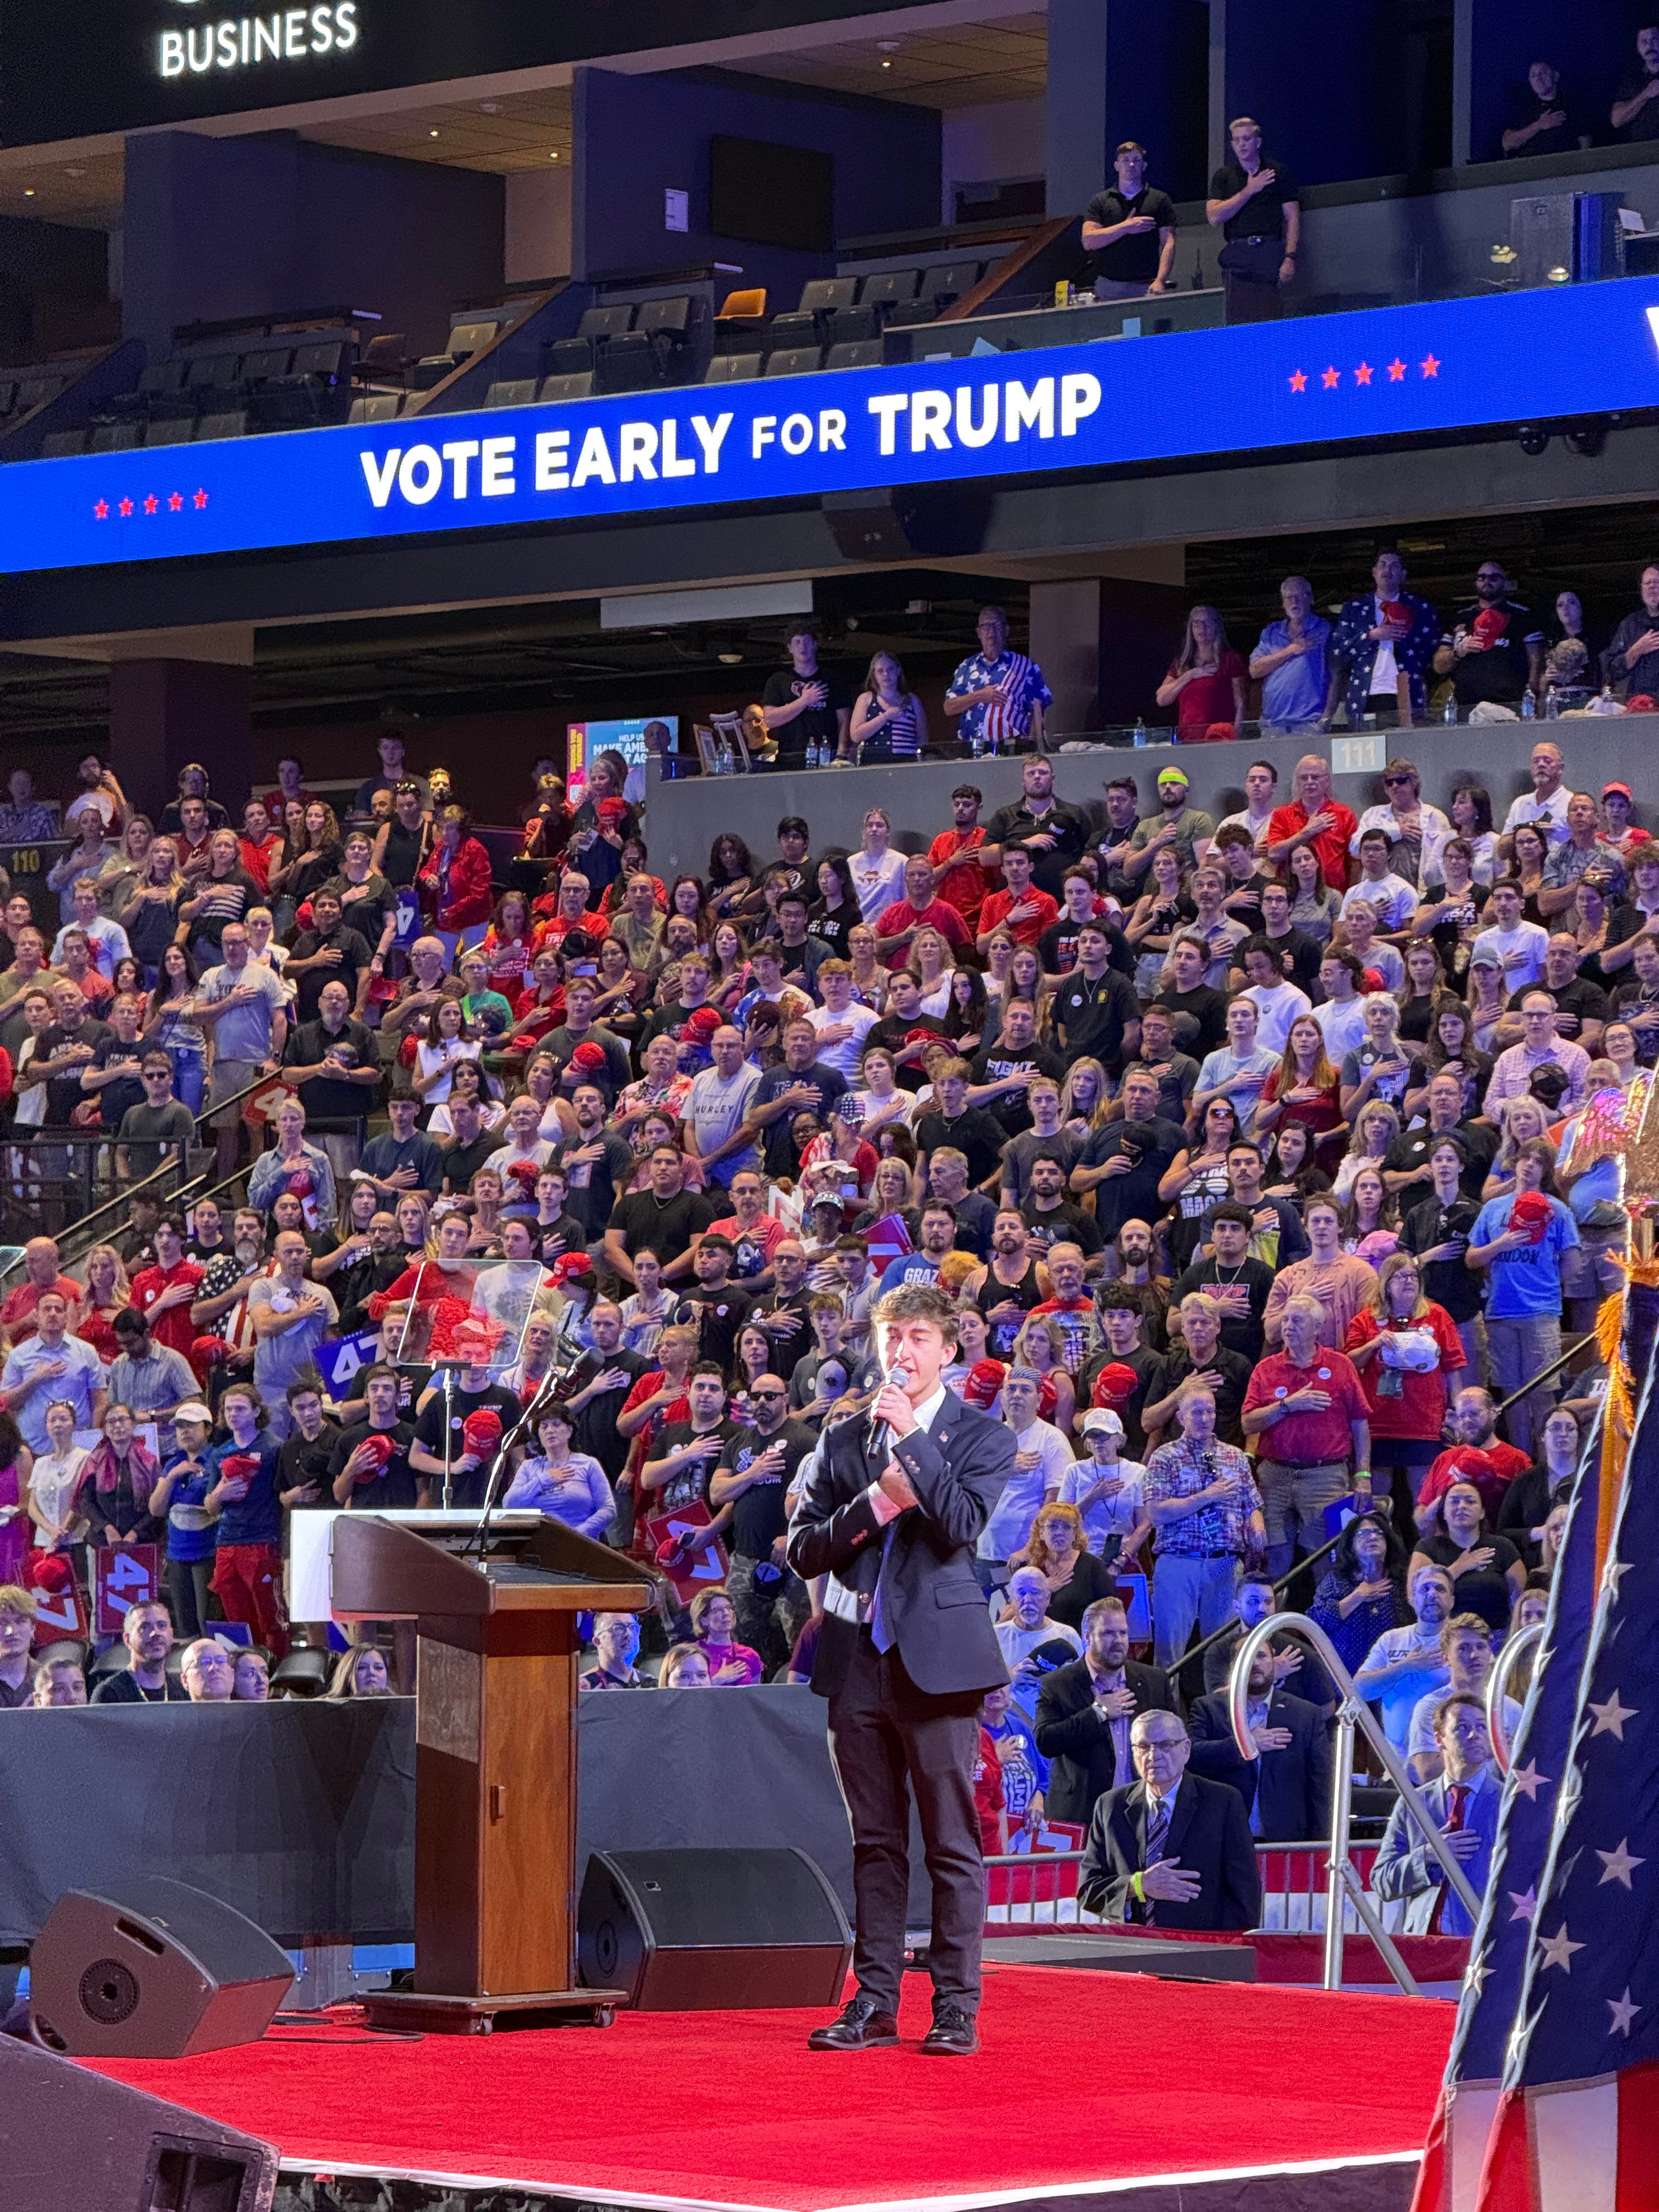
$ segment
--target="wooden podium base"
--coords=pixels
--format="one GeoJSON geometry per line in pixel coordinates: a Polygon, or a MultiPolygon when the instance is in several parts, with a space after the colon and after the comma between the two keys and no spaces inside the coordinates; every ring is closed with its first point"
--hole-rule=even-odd
{"type": "Polygon", "coordinates": [[[627,2002],[627,1992],[598,1988],[498,1996],[465,1996],[390,1990],[364,1992],[360,1998],[368,2027],[427,2033],[486,2034],[493,2032],[498,2016],[515,2027],[532,2027],[568,2025],[606,2027],[612,2024],[617,2007],[627,2002]]]}

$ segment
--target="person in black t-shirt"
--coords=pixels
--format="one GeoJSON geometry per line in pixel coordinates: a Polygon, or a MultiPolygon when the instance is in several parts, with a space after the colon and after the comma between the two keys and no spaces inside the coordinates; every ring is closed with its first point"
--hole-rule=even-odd
{"type": "Polygon", "coordinates": [[[1141,1016],[1133,984],[1109,967],[1110,939],[1105,924],[1091,920],[1077,930],[1077,964],[1066,974],[1054,1000],[1054,1031],[1068,1060],[1084,1057],[1097,1059],[1109,1073],[1120,1072],[1125,1057],[1139,1050],[1141,1016]]]}
{"type": "MultiPolygon", "coordinates": [[[[686,1381],[686,1394],[690,1407],[690,1419],[665,1424],[640,1472],[641,1512],[648,1517],[708,1500],[713,1470],[724,1460],[736,1431],[725,1416],[726,1393],[725,1379],[711,1361],[695,1364],[686,1381]]],[[[730,1504],[714,1510],[704,1542],[723,1535],[733,1513],[730,1504]]]]}
{"type": "Polygon", "coordinates": [[[490,1458],[467,1451],[462,1431],[469,1415],[487,1407],[498,1413],[504,1435],[519,1419],[523,1409],[514,1393],[489,1381],[489,1366],[481,1363],[464,1366],[447,1399],[441,1377],[416,1417],[410,1465],[429,1489],[434,1504],[442,1504],[446,1462],[446,1425],[447,1421],[449,1504],[455,1508],[474,1509],[483,1506],[490,1458]]]}
{"type": "Polygon", "coordinates": [[[596,1300],[586,1318],[592,1345],[573,1372],[563,1396],[567,1411],[574,1415],[572,1440],[574,1449],[597,1460],[612,1483],[623,1474],[631,1443],[617,1431],[617,1419],[635,1381],[650,1369],[652,1362],[622,1346],[623,1318],[619,1306],[609,1299],[596,1300]]]}
{"type": "Polygon", "coordinates": [[[986,1322],[986,1353],[990,1357],[1007,1362],[1027,1316],[1043,1297],[1028,1227],[1022,1213],[1006,1206],[999,1212],[993,1227],[991,1258],[983,1280],[975,1296],[975,1302],[986,1322]]]}
{"type": "Polygon", "coordinates": [[[1581,130],[1561,96],[1562,78],[1559,70],[1549,60],[1537,60],[1529,64],[1525,87],[1519,89],[1510,111],[1515,118],[1501,135],[1501,148],[1504,156],[1535,158],[1547,154],[1572,149],[1580,143],[1581,130]]]}
{"type": "Polygon", "coordinates": [[[1091,256],[1096,301],[1130,298],[1166,292],[1174,262],[1176,223],[1175,207],[1168,194],[1146,184],[1147,155],[1138,142],[1124,141],[1113,157],[1117,185],[1092,197],[1086,206],[1082,228],[1082,246],[1091,256]]]}
{"type": "Polygon", "coordinates": [[[701,1194],[682,1189],[683,1158],[673,1146],[659,1145],[652,1152],[649,1163],[650,1188],[618,1198],[605,1232],[605,1264],[630,1284],[634,1279],[629,1249],[641,1247],[655,1250],[662,1262],[664,1279],[671,1283],[684,1281],[693,1274],[690,1256],[693,1243],[717,1217],[710,1201],[701,1194]]]}
{"type": "Polygon", "coordinates": [[[1261,128],[1253,118],[1241,116],[1229,126],[1231,156],[1211,177],[1206,213],[1210,226],[1222,228],[1225,240],[1220,256],[1229,323],[1275,319],[1282,313],[1282,290],[1295,276],[1299,241],[1300,209],[1297,184],[1282,163],[1263,160],[1261,128]]]}
{"type": "Polygon", "coordinates": [[[501,1147],[501,1130],[483,1127],[477,1097],[452,1096],[448,1109],[454,1141],[441,1151],[441,1184],[445,1194],[462,1197],[469,1191],[473,1176],[501,1147]]]}
{"type": "Polygon", "coordinates": [[[763,1375],[749,1390],[754,1420],[732,1434],[709,1482],[708,1498],[714,1507],[732,1507],[726,1586],[736,1610],[736,1638],[760,1651],[770,1666],[781,1662],[811,1610],[806,1585],[787,1566],[784,1553],[787,1521],[785,1499],[802,1461],[817,1442],[811,1430],[787,1419],[788,1388],[778,1376],[763,1375]]]}
{"type": "Polygon", "coordinates": [[[1260,933],[1266,936],[1286,978],[1311,996],[1322,962],[1322,948],[1315,939],[1290,923],[1291,894],[1286,884],[1269,879],[1263,881],[1261,890],[1262,925],[1260,933]]]}
{"type": "Polygon", "coordinates": [[[1208,1257],[1197,1257],[1170,1287],[1170,1307],[1178,1312],[1183,1300],[1194,1291],[1204,1291],[1221,1308],[1220,1341],[1225,1347],[1253,1363],[1261,1358],[1265,1340],[1263,1317],[1275,1270],[1248,1252],[1253,1224],[1249,1209],[1234,1200],[1223,1200],[1206,1218],[1204,1227],[1211,1249],[1208,1257]]]}
{"type": "Polygon", "coordinates": [[[331,1483],[332,1455],[340,1437],[340,1430],[325,1419],[321,1395],[313,1382],[301,1379],[289,1386],[285,1395],[295,1426],[278,1449],[276,1480],[280,1501],[286,1510],[329,1505],[331,1502],[331,1483]]]}
{"type": "Polygon", "coordinates": [[[319,1019],[319,996],[325,984],[332,979],[343,982],[354,1007],[357,998],[360,979],[373,958],[373,949],[356,929],[343,922],[338,894],[320,887],[312,896],[313,927],[296,937],[284,975],[297,983],[297,1020],[305,1024],[319,1019]]]}
{"type": "Polygon", "coordinates": [[[729,1374],[734,1364],[737,1339],[752,1309],[752,1297],[731,1282],[730,1273],[736,1250],[729,1237],[711,1230],[701,1241],[694,1258],[695,1288],[686,1292],[675,1313],[675,1322],[696,1326],[699,1333],[698,1355],[714,1361],[729,1374]]]}
{"type": "Polygon", "coordinates": [[[1066,1167],[1059,1151],[1035,1153],[1030,1166],[1030,1191],[1021,1210],[1034,1249],[1042,1253],[1056,1242],[1073,1242],[1079,1247],[1086,1261],[1093,1261],[1103,1250],[1103,1238],[1094,1218],[1066,1198],[1066,1167]]]}
{"type": "Polygon", "coordinates": [[[1469,1371],[1479,1373],[1477,1320],[1481,1310],[1481,1282],[1467,1267],[1464,1258],[1480,1210],[1479,1197],[1469,1198],[1462,1179],[1470,1164],[1463,1129],[1443,1133],[1433,1139],[1430,1157],[1433,1183],[1431,1194],[1404,1210],[1399,1248],[1418,1259],[1423,1295],[1443,1307],[1456,1326],[1468,1358],[1469,1371]]]}
{"type": "Polygon", "coordinates": [[[1464,1121],[1462,1083],[1458,1078],[1443,1071],[1431,1078],[1427,1087],[1428,1121],[1405,1130],[1390,1146],[1382,1163],[1384,1182],[1401,1215],[1426,1199],[1432,1184],[1431,1154],[1435,1143],[1443,1134],[1455,1133],[1465,1161],[1460,1179],[1464,1196],[1477,1202],[1498,1149],[1498,1133],[1495,1129],[1464,1121]]]}
{"type": "Polygon", "coordinates": [[[913,1091],[921,1089],[923,1080],[921,1053],[909,1042],[913,1036],[945,1037],[945,1024],[921,1011],[920,985],[915,974],[905,969],[893,973],[889,986],[887,1014],[871,1027],[864,1040],[864,1049],[877,1046],[894,1054],[896,1079],[901,1087],[913,1091]]]}
{"type": "Polygon", "coordinates": [[[345,1431],[371,1417],[374,1401],[369,1394],[369,1382],[378,1373],[390,1377],[392,1383],[392,1417],[412,1425],[419,1402],[431,1380],[434,1370],[423,1364],[399,1365],[395,1364],[403,1325],[400,1320],[382,1322],[372,1363],[360,1369],[351,1376],[343,1395],[332,1402],[333,1417],[345,1431]]]}
{"type": "Polygon", "coordinates": [[[921,1115],[915,1127],[918,1152],[927,1159],[941,1146],[959,1150],[968,1161],[968,1183],[975,1189],[985,1184],[999,1165],[1009,1133],[1000,1121],[987,1109],[966,1103],[971,1070],[967,1061],[953,1059],[936,1065],[934,1082],[935,1104],[921,1115]]]}
{"type": "Polygon", "coordinates": [[[1436,674],[1449,678],[1460,708],[1466,710],[1480,703],[1498,703],[1517,709],[1524,691],[1541,677],[1544,647],[1543,629],[1527,607],[1509,596],[1511,583],[1501,564],[1490,557],[1480,562],[1475,578],[1475,599],[1457,610],[1451,628],[1441,639],[1432,662],[1436,674]]]}
{"type": "Polygon", "coordinates": [[[797,1364],[813,1350],[813,1334],[808,1310],[811,1293],[807,1280],[807,1256],[799,1238],[786,1237],[775,1248],[772,1257],[774,1284],[771,1292],[755,1303],[749,1318],[765,1331],[772,1344],[774,1369],[786,1381],[791,1379],[797,1364]]]}
{"type": "Polygon", "coordinates": [[[805,763],[808,746],[832,746],[837,757],[848,755],[852,697],[842,678],[819,667],[817,635],[810,628],[800,627],[785,641],[793,664],[788,671],[776,671],[765,683],[761,702],[767,727],[777,740],[778,765],[799,767],[805,763]]]}
{"type": "Polygon", "coordinates": [[[1025,1096],[1030,1075],[1042,1074],[1058,1083],[1063,1080],[1066,1068],[1058,1055],[1036,1041],[1036,1010],[1029,1000],[1012,998],[1006,1004],[999,1035],[982,1047],[971,1063],[974,1085],[992,1094],[982,1101],[1009,1138],[1021,1134],[1032,1125],[1025,1096]]]}
{"type": "Polygon", "coordinates": [[[1636,43],[1641,67],[1622,82],[1610,112],[1611,128],[1632,143],[1659,138],[1659,27],[1648,23],[1637,30],[1636,43]]]}
{"type": "Polygon", "coordinates": [[[411,1422],[398,1416],[398,1401],[400,1376],[388,1365],[377,1365],[368,1370],[362,1379],[368,1410],[368,1422],[337,1431],[328,1469],[334,1504],[355,1510],[409,1509],[427,1503],[428,1485],[410,1467],[410,1452],[416,1433],[411,1422]]]}

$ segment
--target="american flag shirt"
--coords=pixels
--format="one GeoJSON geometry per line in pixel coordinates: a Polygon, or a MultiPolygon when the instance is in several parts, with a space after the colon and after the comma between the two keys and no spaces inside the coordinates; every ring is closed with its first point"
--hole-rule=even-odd
{"type": "Polygon", "coordinates": [[[979,653],[961,663],[952,676],[947,696],[957,697],[994,684],[1002,694],[1000,699],[979,702],[964,710],[957,725],[962,739],[970,743],[977,737],[988,744],[1022,738],[1030,732],[1034,707],[1052,705],[1052,696],[1037,664],[1028,657],[1006,649],[993,661],[979,653]]]}

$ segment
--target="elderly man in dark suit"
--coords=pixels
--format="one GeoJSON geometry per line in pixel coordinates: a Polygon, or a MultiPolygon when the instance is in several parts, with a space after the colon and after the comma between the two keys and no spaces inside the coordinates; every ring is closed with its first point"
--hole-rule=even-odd
{"type": "Polygon", "coordinates": [[[1152,1710],[1178,1712],[1176,1698],[1165,1670],[1130,1661],[1127,1615],[1121,1599],[1108,1596],[1093,1601],[1081,1616],[1085,1656],[1045,1677],[1039,1691],[1036,1720],[1036,1749],[1053,1764],[1045,1806],[1048,1819],[1087,1826],[1099,1797],[1108,1790],[1133,1784],[1136,1775],[1130,1748],[1131,1725],[1139,1714],[1152,1710]]]}
{"type": "Polygon", "coordinates": [[[1132,1787],[1112,1790],[1100,1799],[1092,1815],[1079,1881],[1081,1905],[1109,1919],[1176,1929],[1223,1930],[1253,1928],[1261,1917],[1261,1891],[1254,1845],[1239,1792],[1187,1771],[1192,1746],[1184,1724],[1175,1714],[1155,1711],[1139,1716],[1132,1726],[1132,1748],[1139,1779],[1132,1787]]]}
{"type": "Polygon", "coordinates": [[[872,1316],[887,1378],[868,1419],[830,1429],[817,1469],[805,1479],[787,1547],[790,1565],[803,1579],[826,1575],[825,1613],[811,1687],[828,1699],[830,1747],[854,1828],[857,1992],[836,2021],[812,2032],[815,2050],[860,2051],[896,2043],[906,1923],[909,1802],[914,1792],[933,1891],[933,2024],[921,2048],[929,2055],[967,2055],[976,2050],[984,1879],[973,1783],[982,1694],[1008,1680],[974,1566],[977,1540],[1015,1468],[1012,1431],[959,1401],[939,1379],[957,1341],[956,1312],[950,1297],[932,1285],[906,1285],[883,1296],[872,1316]]]}
{"type": "Polygon", "coordinates": [[[1313,1841],[1328,1834],[1331,1802],[1331,1750],[1323,1717],[1311,1702],[1286,1693],[1276,1680],[1274,1656],[1266,1647],[1258,1652],[1251,1668],[1247,1715],[1255,1747],[1254,1759],[1243,1758],[1232,1730],[1227,1689],[1213,1691],[1194,1702],[1188,1717],[1194,1773],[1236,1788],[1245,1807],[1253,1838],[1267,1842],[1313,1841]]]}

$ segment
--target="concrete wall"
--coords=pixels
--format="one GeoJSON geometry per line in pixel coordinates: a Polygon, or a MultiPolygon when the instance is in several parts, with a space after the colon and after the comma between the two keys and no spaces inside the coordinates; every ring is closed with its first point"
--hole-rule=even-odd
{"type": "Polygon", "coordinates": [[[175,325],[340,305],[380,311],[385,331],[406,332],[416,352],[434,351],[447,337],[451,308],[466,298],[489,295],[503,282],[503,179],[491,174],[369,155],[289,137],[218,137],[174,131],[129,138],[125,153],[124,331],[165,353],[175,325]]]}
{"type": "MultiPolygon", "coordinates": [[[[648,803],[648,836],[653,871],[667,878],[681,872],[705,872],[716,832],[735,829],[757,857],[774,854],[776,822],[798,811],[812,825],[814,849],[857,847],[862,812],[874,804],[890,811],[896,844],[920,850],[951,820],[949,793],[958,781],[971,781],[985,793],[985,813],[1018,797],[1022,765],[1017,757],[869,768],[653,784],[648,803]]],[[[1336,794],[1358,812],[1384,798],[1378,775],[1384,760],[1396,750],[1419,763],[1425,799],[1443,807],[1455,783],[1468,779],[1486,785],[1500,822],[1511,799],[1529,787],[1525,767],[1534,738],[1550,735],[1564,746],[1569,783],[1598,793],[1609,778],[1629,779],[1644,788],[1633,765],[1659,745],[1659,716],[1580,720],[1556,725],[1495,724],[1449,730],[1437,726],[1362,739],[1375,753],[1375,765],[1334,778],[1336,794]]],[[[1306,739],[1280,738],[1231,745],[1107,749],[1054,757],[1055,789],[1061,799],[1103,811],[1104,782],[1126,772],[1137,778],[1144,814],[1156,810],[1156,775],[1165,764],[1176,763],[1189,775],[1192,803],[1218,817],[1243,805],[1243,770],[1255,759],[1270,759],[1279,769],[1280,793],[1286,803],[1293,797],[1293,767],[1305,751],[1342,746],[1340,736],[1310,748],[1306,739]]]]}
{"type": "Polygon", "coordinates": [[[1045,174],[1047,160],[1046,104],[1041,97],[976,106],[945,112],[942,119],[940,221],[948,226],[956,222],[956,192],[959,186],[1003,182],[1045,174]]]}
{"type": "Polygon", "coordinates": [[[504,276],[508,283],[528,283],[568,275],[571,266],[572,164],[563,159],[538,170],[516,173],[505,179],[504,276]]]}

